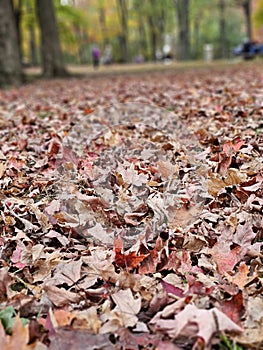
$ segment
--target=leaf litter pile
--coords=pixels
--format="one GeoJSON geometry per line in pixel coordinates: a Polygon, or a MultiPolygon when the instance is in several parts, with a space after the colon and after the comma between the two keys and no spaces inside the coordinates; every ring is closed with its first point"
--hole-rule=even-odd
{"type": "Polygon", "coordinates": [[[262,264],[263,208],[262,184],[263,180],[263,75],[259,67],[252,65],[236,65],[231,67],[144,74],[47,81],[39,81],[0,92],[0,194],[1,198],[0,275],[0,333],[1,349],[108,349],[260,349],[263,345],[263,268],[262,264]]]}

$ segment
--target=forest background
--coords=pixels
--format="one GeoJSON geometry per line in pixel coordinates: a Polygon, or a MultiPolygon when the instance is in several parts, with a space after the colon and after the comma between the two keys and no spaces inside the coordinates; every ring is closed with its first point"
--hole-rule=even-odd
{"type": "MultiPolygon", "coordinates": [[[[262,42],[263,38],[262,26],[263,20],[263,0],[149,0],[145,1],[137,0],[47,0],[4,0],[1,5],[3,9],[0,14],[9,24],[0,28],[1,45],[7,47],[5,41],[10,40],[10,47],[14,46],[16,35],[6,35],[5,31],[12,21],[13,16],[16,28],[19,51],[18,55],[21,66],[31,66],[44,65],[46,51],[49,51],[49,56],[56,56],[56,69],[51,70],[43,69],[47,76],[57,76],[65,74],[64,64],[91,64],[91,50],[93,45],[98,45],[103,56],[107,46],[111,48],[113,62],[121,63],[139,60],[146,61],[154,61],[164,54],[164,49],[168,47],[170,56],[178,60],[202,59],[205,45],[210,44],[213,50],[213,58],[222,59],[232,57],[233,48],[242,42],[245,38],[262,42]],[[9,11],[3,6],[11,6],[13,10],[9,11]],[[52,51],[62,51],[58,54],[50,53],[52,51]]],[[[0,55],[0,63],[1,71],[5,71],[4,67],[9,60],[2,51],[0,55]]],[[[18,64],[12,71],[19,72],[18,64]]],[[[17,56],[12,53],[12,60],[17,56]]]]}

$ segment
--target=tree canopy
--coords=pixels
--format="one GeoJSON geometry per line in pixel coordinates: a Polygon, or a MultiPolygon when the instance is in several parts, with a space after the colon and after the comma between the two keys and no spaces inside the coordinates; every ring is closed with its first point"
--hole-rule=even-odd
{"type": "MultiPolygon", "coordinates": [[[[62,48],[67,62],[86,63],[90,61],[90,54],[91,46],[95,43],[101,47],[102,53],[108,43],[112,45],[114,61],[130,61],[140,55],[147,59],[155,59],[157,51],[162,51],[165,45],[170,45],[171,54],[177,58],[197,59],[202,57],[204,43],[213,44],[215,58],[228,57],[233,47],[237,45],[252,31],[253,39],[258,39],[258,28],[263,21],[263,1],[257,1],[255,7],[253,1],[223,0],[192,0],[188,1],[174,0],[151,0],[147,1],[129,0],[116,0],[111,2],[104,0],[66,0],[54,0],[59,28],[62,48]],[[249,14],[252,25],[250,29],[246,15],[248,3],[253,11],[249,14]],[[188,10],[188,20],[180,21],[188,10]],[[188,9],[185,8],[188,2],[188,9]]],[[[35,20],[34,0],[26,0],[23,5],[23,15],[21,19],[21,29],[22,51],[24,59],[29,62],[34,62],[39,59],[39,53],[32,51],[32,39],[34,33],[35,47],[39,48],[39,30],[35,20]]]]}

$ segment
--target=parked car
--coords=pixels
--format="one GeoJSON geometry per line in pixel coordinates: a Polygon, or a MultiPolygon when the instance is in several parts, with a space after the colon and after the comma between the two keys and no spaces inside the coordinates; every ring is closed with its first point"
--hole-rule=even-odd
{"type": "Polygon", "coordinates": [[[251,42],[246,40],[244,42],[233,49],[233,55],[236,56],[241,56],[245,59],[252,59],[256,57],[258,55],[262,55],[263,57],[263,44],[262,44],[255,42],[251,42]]]}

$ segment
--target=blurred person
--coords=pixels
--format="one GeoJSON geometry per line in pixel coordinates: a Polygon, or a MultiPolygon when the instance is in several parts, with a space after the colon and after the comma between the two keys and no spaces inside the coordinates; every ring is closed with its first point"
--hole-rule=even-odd
{"type": "Polygon", "coordinates": [[[104,53],[102,60],[103,64],[108,65],[112,63],[112,49],[110,44],[107,44],[105,48],[104,53]]]}
{"type": "Polygon", "coordinates": [[[100,63],[100,50],[97,45],[94,45],[92,49],[92,54],[93,66],[94,68],[98,68],[100,63]]]}

